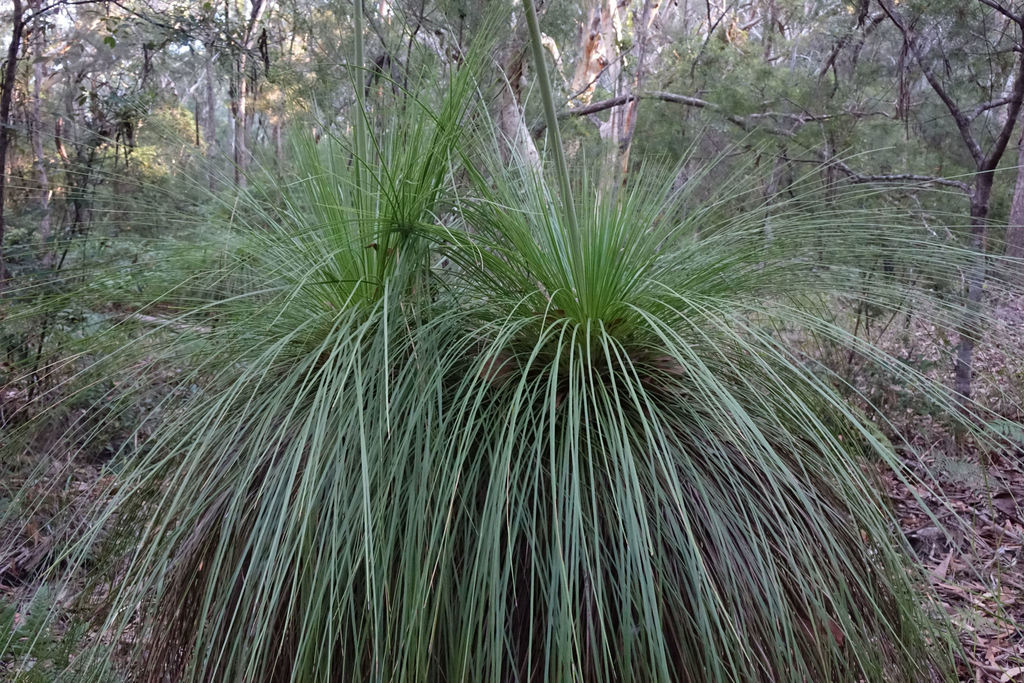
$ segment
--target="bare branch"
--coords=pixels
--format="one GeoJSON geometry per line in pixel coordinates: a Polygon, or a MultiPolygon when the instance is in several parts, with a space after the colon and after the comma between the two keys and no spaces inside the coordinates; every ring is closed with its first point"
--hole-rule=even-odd
{"type": "Polygon", "coordinates": [[[916,174],[864,174],[856,172],[845,163],[837,158],[823,159],[826,164],[833,166],[846,175],[850,182],[860,184],[916,183],[946,186],[955,188],[970,196],[971,188],[967,183],[954,179],[916,174]]]}
{"type": "Polygon", "coordinates": [[[1023,28],[1024,28],[1024,17],[1013,13],[998,2],[991,0],[977,0],[981,3],[993,9],[1023,28]]]}
{"type": "Polygon", "coordinates": [[[852,29],[840,37],[836,42],[825,61],[823,65],[819,70],[817,75],[819,79],[824,77],[827,72],[834,66],[837,58],[850,39],[855,35],[857,30],[863,26],[868,27],[864,29],[865,34],[885,18],[884,13],[878,13],[870,16],[867,23],[859,21],[856,27],[852,29]]]}
{"type": "MultiPolygon", "coordinates": [[[[145,14],[127,6],[118,0],[106,0],[111,4],[126,12],[129,15],[142,20],[156,27],[169,31],[173,31],[178,30],[191,37],[191,34],[180,28],[173,27],[169,24],[154,19],[151,15],[145,14]]],[[[61,5],[69,4],[61,0],[46,8],[39,10],[38,14],[61,5]]],[[[96,0],[87,0],[87,1],[73,4],[89,4],[96,0]]]]}
{"type": "Polygon", "coordinates": [[[618,96],[597,102],[581,107],[574,108],[562,111],[558,114],[559,118],[566,118],[578,116],[585,116],[601,112],[627,103],[636,98],[631,94],[624,94],[618,96]]]}
{"type": "Polygon", "coordinates": [[[691,79],[693,77],[696,67],[700,63],[704,53],[717,28],[733,9],[735,3],[727,3],[718,19],[712,23],[711,18],[711,7],[710,2],[706,2],[709,26],[708,31],[696,56],[691,65],[690,72],[691,79]]]}
{"type": "Polygon", "coordinates": [[[1012,101],[1012,95],[999,98],[982,104],[976,107],[969,115],[969,119],[972,121],[985,112],[1011,103],[1012,101]]]}
{"type": "Polygon", "coordinates": [[[841,114],[823,114],[776,112],[772,111],[756,113],[745,116],[725,113],[720,105],[697,97],[662,91],[647,91],[638,96],[633,94],[624,94],[589,104],[585,106],[564,110],[558,113],[559,118],[590,116],[615,107],[624,105],[638,99],[653,99],[722,113],[725,119],[746,131],[750,131],[756,128],[778,135],[789,137],[794,136],[796,128],[810,122],[823,121],[846,117],[861,118],[872,116],[886,116],[885,112],[845,112],[841,114]],[[766,119],[774,119],[788,121],[795,125],[793,129],[766,127],[761,122],[766,119]]]}
{"type": "MultiPolygon", "coordinates": [[[[642,97],[681,104],[692,107],[706,109],[718,112],[723,112],[719,105],[695,97],[660,91],[650,91],[643,94],[642,97]]],[[[755,119],[727,113],[722,113],[725,119],[744,130],[749,131],[759,127],[755,119]]],[[[780,136],[791,137],[795,134],[793,130],[771,127],[764,129],[780,136]]],[[[805,123],[801,120],[800,124],[805,123]]]]}
{"type": "Polygon", "coordinates": [[[24,23],[29,23],[37,17],[47,13],[52,10],[63,6],[71,6],[96,4],[101,0],[58,0],[58,1],[38,9],[24,19],[24,23]]]}
{"type": "Polygon", "coordinates": [[[885,13],[902,34],[930,86],[942,101],[946,107],[959,131],[963,140],[976,164],[980,168],[986,164],[986,158],[970,128],[970,120],[963,112],[933,72],[921,53],[915,36],[892,7],[889,0],[877,0],[879,5],[885,13]]]}
{"type": "Polygon", "coordinates": [[[660,91],[649,91],[644,95],[651,98],[662,100],[668,102],[673,102],[699,108],[708,108],[714,110],[720,110],[719,105],[710,102],[696,97],[660,91]]]}
{"type": "MultiPolygon", "coordinates": [[[[650,91],[642,96],[667,102],[671,102],[697,108],[703,108],[715,111],[722,111],[719,105],[695,97],[661,91],[650,91]]],[[[724,118],[744,130],[749,130],[756,125],[741,116],[725,113],[724,118]]]]}

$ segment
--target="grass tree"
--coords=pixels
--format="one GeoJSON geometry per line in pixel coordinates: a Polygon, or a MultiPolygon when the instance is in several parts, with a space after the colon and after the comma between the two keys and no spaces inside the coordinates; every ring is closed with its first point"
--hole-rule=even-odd
{"type": "Polygon", "coordinates": [[[675,681],[922,679],[950,675],[954,644],[930,612],[931,603],[871,474],[881,468],[909,477],[868,405],[848,402],[858,389],[822,362],[821,348],[848,349],[958,417],[945,390],[845,331],[829,310],[851,292],[883,308],[928,300],[939,325],[961,319],[905,274],[959,268],[970,255],[896,230],[884,214],[853,208],[868,192],[817,209],[810,193],[776,206],[773,239],[765,241],[761,211],[731,210],[745,191],[742,172],[706,198],[700,176],[675,189],[674,174],[644,169],[611,196],[564,160],[540,51],[536,15],[526,2],[555,164],[552,182],[529,163],[502,165],[486,152],[485,117],[476,116],[476,74],[469,59],[438,98],[410,99],[385,132],[374,133],[360,117],[353,145],[339,139],[297,145],[296,169],[266,202],[254,187],[243,194],[236,243],[200,289],[173,289],[159,301],[183,307],[176,319],[109,357],[122,372],[114,393],[127,397],[173,366],[173,390],[144,418],[111,465],[111,483],[52,572],[57,583],[87,568],[95,582],[81,592],[84,605],[103,605],[93,618],[99,643],[131,641],[124,665],[143,680],[675,681]],[[866,265],[882,253],[900,266],[884,278],[868,277],[866,265]]]}

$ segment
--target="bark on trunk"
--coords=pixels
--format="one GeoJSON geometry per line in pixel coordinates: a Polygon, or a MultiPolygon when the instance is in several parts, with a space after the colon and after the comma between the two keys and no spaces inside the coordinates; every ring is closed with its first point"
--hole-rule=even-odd
{"type": "Polygon", "coordinates": [[[625,181],[636,123],[639,95],[644,81],[651,25],[657,17],[661,4],[661,0],[645,0],[639,11],[631,10],[632,0],[606,0],[600,11],[600,17],[596,24],[594,14],[589,19],[591,30],[587,37],[596,30],[600,32],[600,56],[597,61],[602,65],[605,75],[614,85],[614,96],[628,99],[626,106],[611,108],[608,120],[600,124],[599,131],[602,138],[608,142],[611,149],[611,157],[601,184],[603,188],[610,191],[625,181]],[[628,41],[636,46],[629,55],[619,52],[619,45],[628,41]],[[629,12],[633,12],[633,36],[629,36],[629,12]],[[633,65],[632,75],[628,73],[623,67],[633,65]]]}
{"type": "Polygon", "coordinates": [[[639,97],[643,83],[649,46],[650,28],[656,18],[661,5],[660,0],[645,0],[639,20],[634,22],[636,26],[636,38],[637,52],[636,69],[632,86],[632,94],[636,96],[627,105],[618,147],[620,180],[624,183],[627,176],[632,143],[635,129],[639,97]]]}
{"type": "Polygon", "coordinates": [[[763,59],[766,63],[770,63],[773,51],[773,42],[777,12],[775,0],[768,0],[762,4],[762,25],[764,49],[763,50],[763,59]]]}
{"type": "Polygon", "coordinates": [[[987,220],[994,175],[994,171],[985,171],[977,176],[970,206],[971,226],[971,248],[975,254],[975,261],[968,270],[966,277],[967,283],[967,306],[966,317],[959,331],[959,341],[954,364],[954,388],[963,403],[971,399],[973,370],[972,366],[974,349],[978,338],[982,297],[986,274],[987,220]]]}
{"type": "MultiPolygon", "coordinates": [[[[1006,257],[1018,259],[1024,259],[1024,132],[1018,142],[1018,172],[1011,207],[1006,236],[1006,257]]],[[[1024,281],[1024,263],[1010,265],[1011,271],[1010,275],[1019,282],[1024,281]]]]}
{"type": "MultiPolygon", "coordinates": [[[[627,11],[631,0],[606,0],[601,9],[600,27],[605,76],[613,85],[613,93],[615,97],[627,95],[623,71],[623,59],[618,50],[627,11]]],[[[624,130],[626,111],[620,106],[611,110],[607,121],[600,125],[599,131],[602,138],[610,143],[614,154],[618,149],[621,135],[624,130]]]]}
{"type": "Polygon", "coordinates": [[[6,158],[9,141],[10,121],[10,110],[15,80],[18,54],[24,29],[23,14],[23,6],[21,0],[13,0],[12,31],[7,53],[7,60],[0,97],[0,291],[2,291],[7,275],[4,247],[6,188],[7,169],[6,158]]]}
{"type": "Polygon", "coordinates": [[[278,169],[281,169],[283,157],[282,134],[282,122],[279,116],[275,122],[274,122],[272,130],[274,145],[275,159],[275,163],[278,169]]]}
{"type": "Polygon", "coordinates": [[[200,104],[197,96],[194,103],[194,145],[198,150],[202,144],[200,130],[200,121],[201,117],[200,112],[200,104]]]}
{"type": "Polygon", "coordinates": [[[580,28],[579,39],[581,57],[570,85],[570,94],[584,104],[589,104],[596,86],[596,82],[606,64],[604,52],[602,46],[601,19],[602,14],[600,8],[595,7],[590,10],[586,19],[580,28]]]}
{"type": "MultiPolygon", "coordinates": [[[[45,76],[42,55],[45,49],[45,44],[41,26],[37,25],[32,32],[32,40],[34,51],[32,100],[31,112],[32,119],[30,127],[36,177],[39,188],[39,202],[41,214],[39,235],[42,247],[41,261],[44,268],[49,268],[52,264],[52,253],[51,244],[52,232],[50,202],[52,194],[47,171],[42,138],[41,93],[43,80],[45,76]]],[[[33,0],[32,7],[35,12],[39,12],[39,0],[33,0]]]]}
{"type": "Polygon", "coordinates": [[[525,32],[524,21],[520,24],[505,50],[500,63],[507,82],[502,85],[498,104],[497,117],[498,126],[506,144],[505,157],[515,155],[534,168],[540,168],[540,156],[531,134],[525,122],[521,102],[521,94],[525,78],[524,70],[525,48],[525,32]]]}
{"type": "Polygon", "coordinates": [[[778,152],[775,157],[768,181],[763,190],[762,195],[765,207],[764,235],[767,242],[771,242],[774,238],[773,211],[772,203],[776,202],[782,182],[786,165],[787,149],[786,145],[780,145],[778,152]]]}
{"type": "Polygon", "coordinates": [[[235,185],[240,188],[246,187],[247,183],[246,173],[248,168],[248,155],[246,147],[246,132],[247,128],[246,103],[247,93],[245,72],[246,60],[244,54],[239,59],[236,67],[234,97],[232,111],[234,118],[233,149],[234,175],[235,185]]]}
{"type": "Polygon", "coordinates": [[[206,129],[205,133],[206,143],[207,172],[208,186],[211,192],[216,191],[217,185],[214,165],[215,151],[217,146],[216,135],[216,116],[214,86],[214,56],[212,44],[206,46],[207,56],[205,68],[205,106],[206,112],[205,119],[206,129]]]}
{"type": "Polygon", "coordinates": [[[253,0],[249,18],[243,32],[239,53],[235,67],[235,82],[231,109],[235,120],[233,140],[235,171],[234,175],[236,186],[242,188],[246,187],[246,176],[249,160],[247,145],[247,133],[250,119],[247,113],[248,83],[246,72],[249,52],[253,49],[260,21],[267,4],[266,0],[253,0]]]}

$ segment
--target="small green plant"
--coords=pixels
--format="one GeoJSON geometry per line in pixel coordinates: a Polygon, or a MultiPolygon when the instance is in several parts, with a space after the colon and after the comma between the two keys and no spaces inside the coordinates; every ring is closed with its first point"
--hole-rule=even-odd
{"type": "Polygon", "coordinates": [[[114,681],[113,673],[97,653],[82,650],[88,624],[80,620],[70,622],[58,627],[54,618],[55,602],[50,589],[44,586],[36,592],[31,602],[25,605],[0,601],[0,637],[5,645],[0,656],[0,674],[4,679],[21,683],[70,683],[77,680],[114,681]],[[80,657],[82,662],[91,662],[87,669],[75,664],[80,657]]]}

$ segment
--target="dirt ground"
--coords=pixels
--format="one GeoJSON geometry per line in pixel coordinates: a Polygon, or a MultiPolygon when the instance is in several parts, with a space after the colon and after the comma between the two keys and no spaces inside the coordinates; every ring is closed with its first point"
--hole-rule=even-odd
{"type": "MultiPolygon", "coordinates": [[[[967,653],[967,660],[959,663],[958,674],[962,682],[1024,682],[1024,431],[1018,425],[1024,421],[1024,297],[1017,296],[991,302],[994,322],[975,350],[974,362],[974,398],[987,411],[980,417],[1005,438],[1000,443],[981,446],[972,437],[958,437],[928,416],[908,408],[900,429],[911,441],[915,455],[905,458],[910,472],[920,479],[920,484],[906,484],[889,471],[883,475],[889,499],[903,532],[924,568],[967,653]]],[[[898,331],[891,328],[874,340],[893,355],[908,360],[942,382],[950,375],[955,340],[926,325],[913,324],[898,331]]]]}

